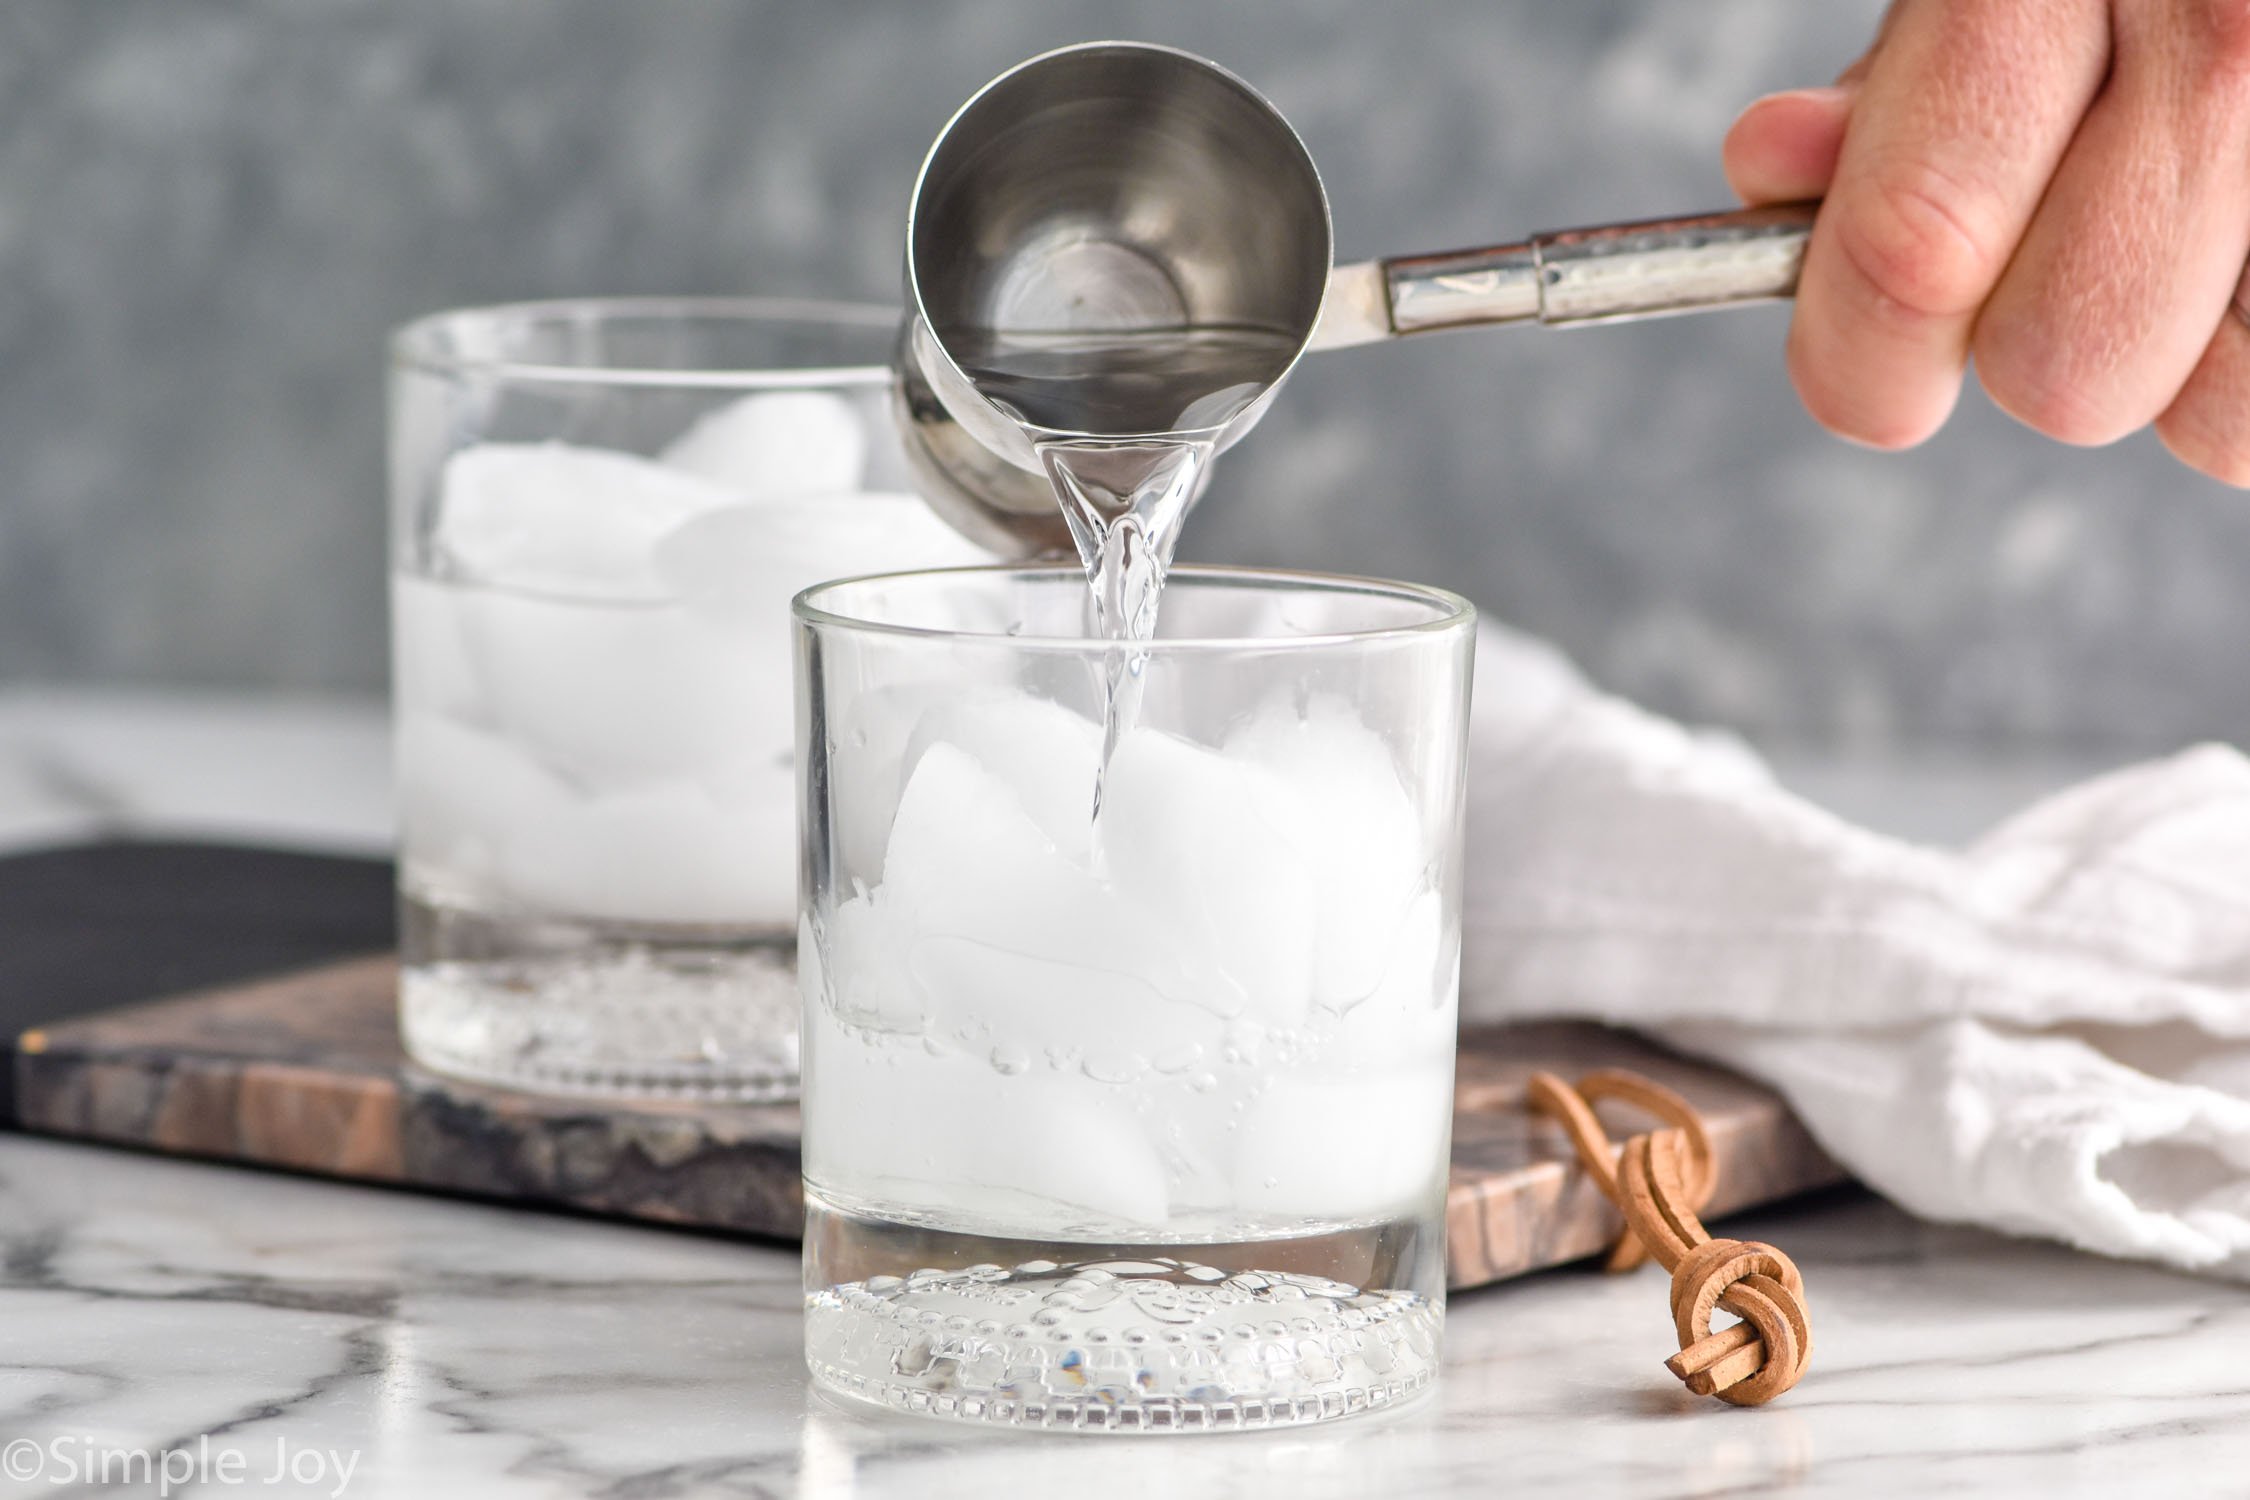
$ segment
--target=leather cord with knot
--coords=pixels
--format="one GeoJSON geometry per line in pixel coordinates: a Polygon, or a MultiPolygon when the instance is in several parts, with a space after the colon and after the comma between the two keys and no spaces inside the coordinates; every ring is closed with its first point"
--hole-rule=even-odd
{"type": "Polygon", "coordinates": [[[1609,1259],[1610,1270],[1630,1269],[1648,1255],[1671,1273],[1671,1302],[1679,1350],[1665,1365],[1693,1391],[1745,1407],[1769,1401],[1797,1384],[1810,1358],[1811,1338],[1800,1272],[1786,1254],[1764,1243],[1712,1238],[1697,1216],[1716,1186],[1715,1158],[1708,1133],[1686,1100],[1650,1080],[1622,1070],[1601,1070],[1582,1077],[1574,1087],[1552,1073],[1534,1073],[1527,1088],[1528,1107],[1554,1118],[1569,1135],[1581,1166],[1621,1211],[1628,1229],[1609,1259]],[[1615,1146],[1594,1114],[1593,1102],[1606,1099],[1629,1104],[1663,1121],[1662,1127],[1615,1146]],[[1725,1309],[1742,1321],[1713,1334],[1710,1323],[1715,1309],[1725,1309]]]}

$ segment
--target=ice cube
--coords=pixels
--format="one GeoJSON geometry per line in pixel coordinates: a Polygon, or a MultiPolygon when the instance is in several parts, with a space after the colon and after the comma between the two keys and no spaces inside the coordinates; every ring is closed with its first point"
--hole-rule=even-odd
{"type": "Polygon", "coordinates": [[[476,445],[455,453],[445,466],[434,542],[449,572],[458,577],[518,589],[609,599],[650,599],[662,595],[652,562],[659,539],[697,513],[737,502],[731,490],[623,452],[557,443],[476,445]]]}
{"type": "Polygon", "coordinates": [[[933,1036],[950,1045],[1012,1048],[1052,1066],[1081,1069],[1097,1080],[1127,1081],[1147,1071],[1156,1055],[1186,1044],[1218,1045],[1214,1018],[1182,997],[1200,1001],[1209,983],[1187,972],[1170,931],[1063,855],[1003,782],[955,746],[939,743],[924,751],[901,796],[886,855],[880,900],[898,913],[909,969],[933,1036]]]}
{"type": "Polygon", "coordinates": [[[1452,1056],[1457,1017],[1459,947],[1457,934],[1448,934],[1443,919],[1443,903],[1436,889],[1425,889],[1410,905],[1388,953],[1379,985],[1334,1021],[1333,1040],[1312,1066],[1315,1072],[1412,1065],[1436,1065],[1452,1056]]]}
{"type": "MultiPolygon", "coordinates": [[[[656,569],[668,592],[682,600],[687,619],[711,640],[728,643],[724,667],[734,678],[721,698],[739,694],[750,714],[731,714],[712,724],[735,738],[731,765],[788,764],[794,747],[794,637],[789,608],[795,593],[821,581],[857,572],[970,564],[987,556],[953,534],[915,496],[855,493],[728,508],[703,513],[682,525],[656,548],[656,569]]],[[[888,781],[876,788],[870,803],[887,809],[898,794],[897,759],[905,741],[903,732],[889,738],[888,781]]],[[[855,696],[845,712],[873,712],[873,687],[855,696]]],[[[691,652],[681,662],[700,669],[708,655],[691,652]]]]}
{"type": "MultiPolygon", "coordinates": [[[[566,782],[521,743],[507,736],[420,712],[398,719],[398,758],[402,856],[419,881],[472,904],[522,907],[558,916],[610,921],[787,926],[795,919],[794,822],[749,816],[689,781],[651,782],[592,796],[566,782]]],[[[761,795],[750,806],[769,807],[776,799],[761,795]]]]}
{"type": "Polygon", "coordinates": [[[1281,1216],[1368,1217],[1417,1209],[1443,1165],[1455,1044],[1458,946],[1447,931],[1440,892],[1426,888],[1410,905],[1375,990],[1340,1016],[1318,1012],[1294,1063],[1254,1087],[1232,1134],[1232,1192],[1245,1211],[1281,1216]]]}
{"type": "Polygon", "coordinates": [[[482,721],[488,710],[483,682],[469,645],[464,590],[401,572],[392,576],[390,598],[394,701],[399,714],[434,712],[467,721],[482,721]]]}
{"type": "Polygon", "coordinates": [[[692,617],[684,606],[659,602],[598,601],[460,589],[464,629],[492,728],[517,741],[575,786],[594,793],[661,778],[719,783],[787,758],[793,740],[791,678],[774,633],[692,617]]]}
{"type": "Polygon", "coordinates": [[[927,1029],[923,1005],[906,964],[910,935],[903,930],[894,906],[885,904],[876,892],[843,900],[815,925],[810,917],[800,937],[799,975],[806,1005],[823,1005],[852,1027],[921,1037],[927,1029]]]}
{"type": "Polygon", "coordinates": [[[909,774],[932,744],[943,743],[965,752],[1009,788],[1016,800],[1067,860],[1083,868],[1090,862],[1094,801],[1100,770],[1102,730],[1096,723],[1050,700],[1016,692],[1000,692],[989,696],[947,701],[928,712],[915,727],[902,760],[902,771],[909,774]]]}
{"type": "Polygon", "coordinates": [[[560,811],[517,829],[505,853],[509,890],[524,904],[555,914],[654,924],[791,926],[794,909],[794,863],[775,859],[772,833],[726,818],[710,790],[689,781],[654,782],[600,795],[570,799],[560,811]]]}
{"type": "Polygon", "coordinates": [[[883,493],[842,493],[807,496],[755,506],[735,505],[697,515],[661,541],[654,554],[656,572],[668,594],[689,600],[699,612],[754,623],[787,643],[790,599],[804,588],[839,577],[911,569],[965,566],[991,561],[990,556],[952,531],[917,496],[883,493]]]}
{"type": "Polygon", "coordinates": [[[739,920],[765,927],[786,927],[796,919],[799,903],[797,882],[799,867],[796,779],[792,755],[787,746],[776,746],[769,761],[744,765],[736,776],[720,780],[713,786],[717,837],[738,847],[743,896],[739,920]]]}
{"type": "MultiPolygon", "coordinates": [[[[712,825],[698,839],[760,850],[757,874],[728,855],[726,895],[714,894],[698,909],[725,906],[760,923],[793,920],[795,856],[793,644],[787,606],[794,592],[836,572],[903,562],[896,548],[926,544],[915,561],[960,561],[965,548],[911,496],[846,496],[827,501],[708,509],[680,524],[653,551],[654,600],[584,599],[430,584],[452,594],[484,718],[589,797],[627,801],[656,781],[703,796],[712,825]]],[[[895,772],[879,796],[886,807],[896,792],[895,772]]],[[[605,839],[624,836],[603,822],[605,839]]],[[[700,857],[683,849],[683,868],[700,857]]]]}
{"type": "Polygon", "coordinates": [[[1083,869],[1074,869],[1018,801],[1012,789],[962,748],[940,742],[922,751],[899,797],[887,845],[881,888],[917,917],[941,923],[947,917],[978,915],[965,885],[978,885],[980,896],[1008,898],[983,902],[988,920],[1014,923],[1019,901],[1042,905],[1041,888],[1056,892],[1057,914],[1083,915],[1078,909],[1099,907],[1106,898],[1083,869]]]}
{"type": "Polygon", "coordinates": [[[1262,1024],[1288,1028],[1302,1023],[1310,1002],[1317,931],[1316,886],[1305,855],[1309,811],[1273,773],[1243,757],[1228,756],[1152,728],[1137,728],[1124,735],[1107,768],[1098,835],[1105,871],[1123,897],[1146,915],[1124,942],[1167,933],[1191,954],[1199,980],[1194,1001],[1225,1015],[1246,1010],[1262,1024]]]}
{"type": "Polygon", "coordinates": [[[604,602],[490,594],[471,612],[471,643],[501,723],[532,740],[564,771],[606,785],[645,773],[717,779],[788,758],[794,741],[793,644],[789,608],[793,595],[813,583],[854,571],[977,561],[982,555],[948,531],[914,497],[854,495],[757,507],[734,505],[703,511],[676,527],[652,548],[654,590],[661,602],[604,602]]]}
{"type": "Polygon", "coordinates": [[[1451,1093],[1449,1066],[1426,1066],[1325,1079],[1278,1071],[1247,1107],[1235,1132],[1234,1195],[1242,1212],[1279,1217],[1365,1218],[1424,1210],[1444,1174],[1451,1093]]]}
{"type": "Polygon", "coordinates": [[[396,739],[401,858],[415,883],[438,888],[450,899],[478,905],[509,905],[517,894],[511,883],[512,852],[527,830],[567,815],[572,802],[571,790],[538,761],[502,737],[429,713],[402,708],[397,718],[396,739]]]}
{"type": "Polygon", "coordinates": [[[1274,697],[1224,742],[1225,753],[1261,767],[1286,786],[1297,807],[1293,830],[1305,852],[1317,916],[1314,955],[1314,995],[1319,1004],[1341,1010],[1363,999],[1379,986],[1407,911],[1426,881],[1421,822],[1384,741],[1364,725],[1349,702],[1332,694],[1315,694],[1300,709],[1289,697],[1274,697]]]}
{"type": "Polygon", "coordinates": [[[965,1050],[934,1055],[914,1038],[881,1037],[843,1025],[823,1007],[807,1011],[804,1059],[805,1167],[810,1184],[1022,1234],[1044,1226],[1086,1225],[1089,1216],[1133,1227],[1161,1224],[1168,1208],[1164,1166],[1126,1098],[1083,1077],[1049,1072],[997,1073],[985,1058],[965,1050]]]}
{"type": "Polygon", "coordinates": [[[1444,898],[1436,887],[1426,886],[1410,902],[1384,956],[1379,983],[1328,1021],[1328,1041],[1304,1064],[1308,1077],[1333,1077],[1361,1070],[1424,1069],[1443,1074],[1452,1066],[1458,1021],[1460,946],[1458,925],[1446,923],[1444,898]]]}
{"type": "Polygon", "coordinates": [[[757,392],[703,414],[661,453],[661,462],[755,500],[856,490],[862,484],[867,446],[864,418],[846,397],[825,390],[757,392]]]}
{"type": "Polygon", "coordinates": [[[927,680],[865,682],[838,702],[832,701],[827,754],[829,833],[834,845],[828,853],[841,863],[835,878],[840,887],[857,880],[871,886],[879,883],[893,815],[904,781],[902,770],[909,742],[922,717],[958,690],[951,682],[927,680]]]}

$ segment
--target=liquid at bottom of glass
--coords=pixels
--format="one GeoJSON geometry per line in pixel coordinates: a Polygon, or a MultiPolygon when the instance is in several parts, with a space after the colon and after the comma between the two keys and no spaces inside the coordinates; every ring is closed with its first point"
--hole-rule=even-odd
{"type": "Polygon", "coordinates": [[[1442,1211],[1350,1225],[1307,1224],[1270,1238],[1204,1243],[1096,1243],[969,1234],[885,1217],[869,1206],[838,1203],[807,1183],[805,1356],[815,1384],[833,1396],[905,1413],[1022,1429],[1133,1434],[1259,1430],[1307,1424],[1392,1409],[1428,1390],[1437,1375],[1444,1306],[1442,1211]]]}
{"type": "Polygon", "coordinates": [[[400,1026],[403,1045],[415,1062],[434,1071],[499,1086],[596,1096],[673,1098],[752,1103],[794,1099],[798,1090],[798,1000],[793,938],[710,927],[667,928],[481,911],[414,890],[410,881],[401,898],[400,1026]]]}

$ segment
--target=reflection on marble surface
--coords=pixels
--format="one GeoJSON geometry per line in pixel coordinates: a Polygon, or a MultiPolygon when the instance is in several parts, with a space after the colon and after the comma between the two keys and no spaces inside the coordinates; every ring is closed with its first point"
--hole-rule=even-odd
{"type": "Polygon", "coordinates": [[[2250,1291],[1913,1221],[1852,1193],[1729,1225],[1788,1247],[1806,1271],[1820,1345],[1806,1383],[1771,1409],[1745,1412],[1687,1397],[1660,1367],[1667,1327],[1661,1278],[1562,1270],[1456,1300],[1437,1394],[1394,1415],[1312,1431],[1143,1442],[1001,1434],[841,1411],[809,1395],[800,1367],[794,1251],[121,1155],[19,1137],[0,1142],[0,1318],[9,1332],[0,1435],[43,1447],[239,1448],[255,1480],[282,1448],[357,1457],[348,1495],[908,1496],[1289,1494],[1293,1496],[1573,1494],[1686,1497],[1795,1487],[1805,1494],[2183,1493],[2223,1486],[2246,1429],[2238,1354],[2250,1332],[2250,1291]]]}

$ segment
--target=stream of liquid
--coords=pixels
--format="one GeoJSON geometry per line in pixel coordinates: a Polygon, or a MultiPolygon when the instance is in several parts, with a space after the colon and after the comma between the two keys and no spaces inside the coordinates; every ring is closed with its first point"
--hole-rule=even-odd
{"type": "MultiPolygon", "coordinates": [[[[1163,587],[1187,512],[1203,489],[1224,427],[1281,377],[1298,349],[1294,339],[1258,328],[1184,328],[1085,333],[984,332],[952,338],[963,369],[980,393],[1019,422],[1033,442],[1074,540],[1089,583],[1088,633],[1119,644],[1104,660],[1104,766],[1138,713],[1148,657],[1144,644],[1154,638],[1163,587]]],[[[1098,824],[1102,786],[1097,779],[1093,808],[1098,824]]]]}

